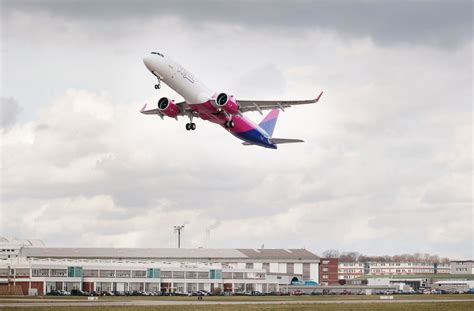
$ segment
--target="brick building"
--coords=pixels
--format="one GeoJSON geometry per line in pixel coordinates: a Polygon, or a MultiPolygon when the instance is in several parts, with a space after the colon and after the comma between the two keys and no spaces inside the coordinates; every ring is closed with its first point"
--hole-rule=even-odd
{"type": "Polygon", "coordinates": [[[338,284],[338,269],[339,259],[337,258],[321,258],[320,261],[320,277],[319,277],[321,286],[322,285],[334,285],[338,284]]]}

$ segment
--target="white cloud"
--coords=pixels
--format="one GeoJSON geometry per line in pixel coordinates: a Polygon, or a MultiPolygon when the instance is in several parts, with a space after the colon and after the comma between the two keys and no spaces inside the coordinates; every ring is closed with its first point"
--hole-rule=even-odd
{"type": "MultiPolygon", "coordinates": [[[[472,43],[449,49],[403,43],[382,47],[368,37],[346,37],[333,32],[310,28],[298,33],[239,25],[208,23],[195,27],[176,17],[116,22],[95,33],[92,26],[78,20],[67,21],[49,14],[37,14],[7,20],[4,25],[13,30],[6,35],[2,75],[12,78],[1,82],[6,96],[17,98],[24,109],[17,122],[1,133],[2,193],[0,235],[45,239],[49,245],[173,247],[175,240],[171,226],[187,222],[183,237],[185,246],[205,246],[205,228],[218,223],[211,233],[211,245],[215,247],[306,247],[317,252],[329,249],[355,250],[372,254],[424,251],[462,257],[470,257],[472,242],[472,69],[464,64],[472,57],[472,43]],[[184,131],[185,122],[144,116],[138,113],[144,101],[153,104],[161,96],[180,97],[166,87],[157,94],[152,87],[154,80],[141,63],[142,53],[159,46],[158,50],[171,54],[216,91],[229,91],[240,97],[294,98],[315,96],[322,88],[325,93],[317,105],[289,109],[281,115],[274,135],[306,139],[305,144],[283,146],[277,151],[241,146],[239,141],[214,125],[199,120],[196,132],[184,131]],[[456,238],[447,238],[449,232],[457,232],[456,238]],[[32,23],[44,26],[31,30],[32,23]],[[124,36],[111,36],[124,30],[124,36]]],[[[255,120],[262,118],[257,113],[248,115],[255,120]]]]}

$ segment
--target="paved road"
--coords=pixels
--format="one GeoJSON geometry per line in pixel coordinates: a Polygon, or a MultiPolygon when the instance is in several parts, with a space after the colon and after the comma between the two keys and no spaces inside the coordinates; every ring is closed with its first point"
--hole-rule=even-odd
{"type": "Polygon", "coordinates": [[[31,302],[0,303],[0,307],[32,307],[32,308],[57,306],[60,307],[85,306],[151,306],[174,305],[236,305],[251,304],[256,305],[264,304],[268,305],[277,304],[352,304],[397,303],[428,303],[451,302],[472,302],[474,307],[474,299],[421,299],[393,300],[333,300],[293,301],[208,301],[204,300],[200,301],[173,301],[151,300],[110,301],[92,301],[66,300],[51,302],[54,300],[35,300],[27,299],[31,302]]]}

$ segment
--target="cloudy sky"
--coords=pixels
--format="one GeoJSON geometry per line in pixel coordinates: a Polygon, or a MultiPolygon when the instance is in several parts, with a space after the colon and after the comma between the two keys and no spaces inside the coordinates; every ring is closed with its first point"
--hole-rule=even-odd
{"type": "MultiPolygon", "coordinates": [[[[329,248],[375,255],[426,252],[457,258],[473,258],[472,129],[472,2],[468,1],[318,1],[227,1],[181,1],[1,1],[1,185],[0,236],[43,239],[50,246],[145,247],[175,247],[176,239],[171,226],[185,223],[182,245],[190,247],[297,248],[304,247],[318,254],[329,248]],[[144,103],[154,104],[163,95],[181,101],[181,97],[166,86],[157,92],[153,87],[155,80],[142,64],[142,57],[154,49],[172,57],[217,92],[228,92],[242,99],[307,99],[325,90],[321,102],[315,105],[288,109],[280,117],[274,136],[305,139],[305,144],[283,145],[277,150],[241,146],[240,142],[217,126],[198,120],[196,132],[185,131],[186,120],[161,119],[137,113],[144,103]]],[[[257,122],[261,115],[250,113],[249,117],[257,122]]]]}

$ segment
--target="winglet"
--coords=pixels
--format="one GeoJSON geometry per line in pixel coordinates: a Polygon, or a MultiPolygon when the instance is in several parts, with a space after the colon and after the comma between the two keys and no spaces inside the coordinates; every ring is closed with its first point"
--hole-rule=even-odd
{"type": "Polygon", "coordinates": [[[321,97],[323,93],[323,91],[321,91],[321,92],[317,97],[315,100],[315,102],[318,102],[321,97]]]}
{"type": "Polygon", "coordinates": [[[145,110],[147,105],[146,102],[140,111],[142,114],[145,110]]]}

